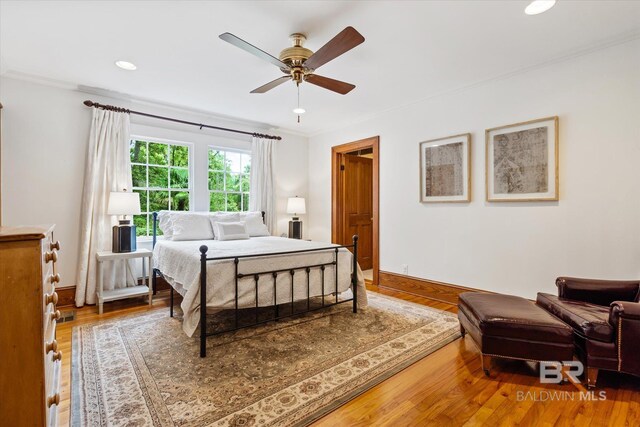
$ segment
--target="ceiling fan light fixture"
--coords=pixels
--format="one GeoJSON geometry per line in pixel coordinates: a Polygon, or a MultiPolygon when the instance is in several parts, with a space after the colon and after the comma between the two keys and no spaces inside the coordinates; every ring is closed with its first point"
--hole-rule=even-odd
{"type": "Polygon", "coordinates": [[[304,108],[298,107],[292,110],[294,114],[301,115],[299,114],[303,114],[307,111],[304,108]]]}
{"type": "Polygon", "coordinates": [[[556,4],[556,0],[533,0],[525,9],[525,14],[530,15],[537,15],[545,12],[552,8],[556,4]]]}
{"type": "Polygon", "coordinates": [[[136,65],[130,62],[122,60],[115,61],[115,65],[120,68],[129,71],[134,71],[138,68],[137,67],[136,65]]]}

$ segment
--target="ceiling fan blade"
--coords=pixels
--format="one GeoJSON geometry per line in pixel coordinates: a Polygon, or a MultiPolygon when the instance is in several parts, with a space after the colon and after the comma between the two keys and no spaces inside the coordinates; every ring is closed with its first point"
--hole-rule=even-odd
{"type": "Polygon", "coordinates": [[[278,86],[287,81],[291,80],[291,76],[283,76],[268,83],[251,91],[250,93],[264,93],[278,86]]]}
{"type": "Polygon", "coordinates": [[[304,78],[307,82],[321,87],[338,93],[344,95],[348,93],[356,87],[355,85],[325,77],[313,74],[309,74],[304,78]]]}
{"type": "Polygon", "coordinates": [[[305,61],[304,66],[310,69],[314,70],[357,46],[365,41],[364,37],[352,27],[349,26],[342,31],[317,51],[305,61]]]}
{"type": "Polygon", "coordinates": [[[227,42],[248,52],[261,59],[271,63],[275,65],[280,68],[290,69],[287,65],[275,57],[260,49],[232,34],[227,32],[220,35],[219,38],[227,42]]]}

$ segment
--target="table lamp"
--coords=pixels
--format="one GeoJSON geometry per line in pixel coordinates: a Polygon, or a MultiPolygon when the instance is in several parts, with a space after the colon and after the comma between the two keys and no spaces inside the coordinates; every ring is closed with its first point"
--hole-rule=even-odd
{"type": "Polygon", "coordinates": [[[289,221],[289,238],[300,239],[302,238],[302,222],[297,215],[306,213],[305,200],[304,198],[298,197],[297,196],[292,198],[288,198],[287,211],[288,214],[292,214],[294,215],[291,221],[289,221]]]}
{"type": "Polygon", "coordinates": [[[130,220],[126,219],[126,215],[135,215],[141,213],[139,193],[119,192],[110,192],[107,214],[112,215],[122,215],[122,219],[119,219],[119,224],[114,226],[112,230],[112,252],[116,253],[135,252],[137,249],[136,236],[136,226],[131,224],[130,220]]]}

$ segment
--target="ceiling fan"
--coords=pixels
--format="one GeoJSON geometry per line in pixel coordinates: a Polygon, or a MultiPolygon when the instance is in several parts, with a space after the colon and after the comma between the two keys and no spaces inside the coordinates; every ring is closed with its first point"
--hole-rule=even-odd
{"type": "Polygon", "coordinates": [[[314,74],[316,69],[364,42],[364,37],[352,27],[349,26],[343,30],[321,48],[314,53],[303,46],[307,36],[300,33],[294,33],[290,37],[294,45],[283,50],[277,58],[230,33],[223,33],[219,37],[223,40],[277,66],[285,75],[255,89],[250,93],[264,93],[290,80],[294,81],[298,86],[304,81],[338,93],[344,95],[354,89],[355,85],[314,74]]]}

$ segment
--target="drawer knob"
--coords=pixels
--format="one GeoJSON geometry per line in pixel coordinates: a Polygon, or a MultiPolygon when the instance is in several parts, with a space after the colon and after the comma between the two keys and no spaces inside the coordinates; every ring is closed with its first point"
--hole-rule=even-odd
{"type": "Polygon", "coordinates": [[[55,351],[53,354],[52,359],[54,362],[57,361],[61,361],[62,357],[62,351],[55,351]]]}
{"type": "Polygon", "coordinates": [[[47,406],[50,407],[55,404],[55,405],[59,405],[60,401],[60,397],[59,393],[55,393],[54,395],[48,397],[47,400],[47,406]]]}
{"type": "Polygon", "coordinates": [[[58,258],[57,253],[54,249],[54,251],[45,253],[45,262],[48,263],[52,261],[55,262],[57,262],[58,258]]]}
{"type": "Polygon", "coordinates": [[[55,352],[57,352],[57,342],[54,338],[54,340],[48,343],[46,343],[45,349],[45,353],[48,353],[52,351],[55,352]]]}
{"type": "Polygon", "coordinates": [[[61,242],[58,241],[50,243],[50,249],[53,250],[60,250],[60,243],[61,242]]]}
{"type": "Polygon", "coordinates": [[[51,304],[57,305],[58,301],[58,296],[57,292],[54,291],[53,293],[49,294],[46,295],[46,297],[45,304],[47,305],[53,303],[51,304]]]}
{"type": "Polygon", "coordinates": [[[58,273],[51,275],[51,283],[59,283],[61,279],[60,274],[58,273]]]}
{"type": "Polygon", "coordinates": [[[59,319],[61,315],[59,310],[55,310],[55,311],[51,313],[51,320],[55,320],[55,321],[59,320],[59,319]]]}

